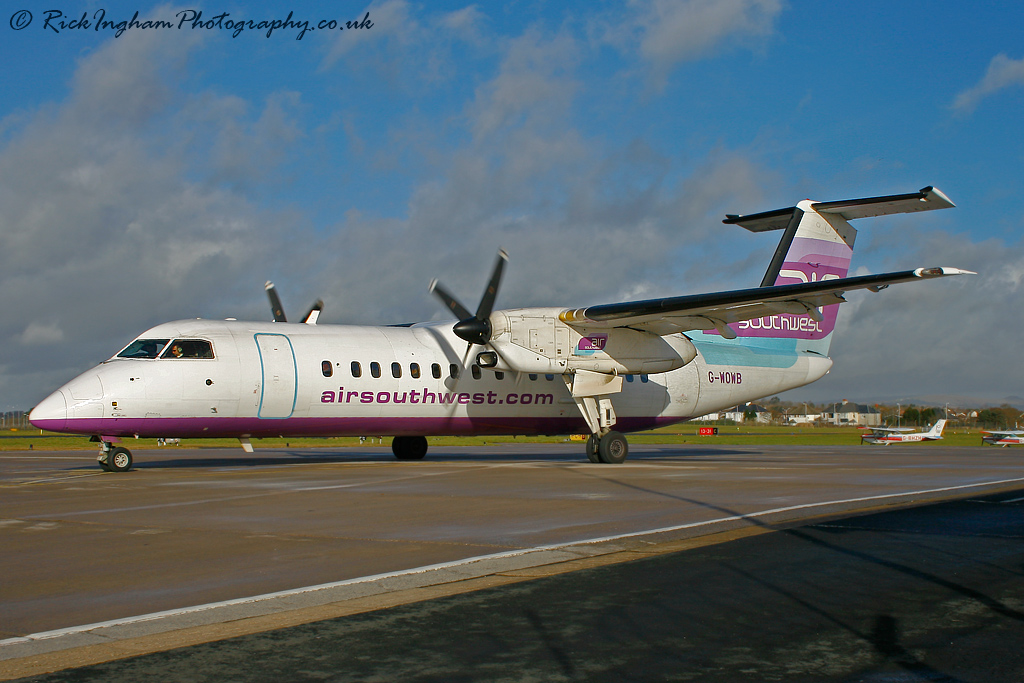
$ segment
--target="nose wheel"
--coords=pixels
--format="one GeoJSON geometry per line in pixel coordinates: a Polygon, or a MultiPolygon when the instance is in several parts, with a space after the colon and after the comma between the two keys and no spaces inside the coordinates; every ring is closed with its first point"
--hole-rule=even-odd
{"type": "Polygon", "coordinates": [[[108,442],[103,442],[103,447],[97,459],[100,466],[104,471],[115,472],[127,472],[132,468],[133,462],[133,457],[131,453],[128,449],[121,447],[114,447],[108,442]]]}

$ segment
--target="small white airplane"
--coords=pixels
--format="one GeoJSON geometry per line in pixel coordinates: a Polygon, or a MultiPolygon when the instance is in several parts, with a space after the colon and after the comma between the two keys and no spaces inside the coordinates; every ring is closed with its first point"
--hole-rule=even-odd
{"type": "Polygon", "coordinates": [[[1024,431],[1018,430],[1010,430],[1008,431],[983,431],[982,441],[983,445],[986,444],[1004,446],[1024,444],[1024,431]]]}
{"type": "Polygon", "coordinates": [[[894,428],[874,427],[870,428],[872,433],[861,435],[861,443],[888,445],[892,443],[902,443],[938,440],[942,439],[942,432],[946,423],[946,419],[940,419],[926,432],[912,432],[912,428],[894,428]]]}
{"type": "Polygon", "coordinates": [[[507,255],[501,251],[481,302],[474,314],[434,281],[430,288],[459,320],[395,326],[316,325],[319,304],[298,324],[287,323],[271,284],[267,283],[276,323],[182,319],[148,329],[110,359],[76,377],[43,400],[29,416],[40,430],[88,435],[100,443],[99,465],[115,472],[132,468],[132,453],[117,444],[122,437],[233,437],[250,453],[252,437],[390,435],[397,459],[423,459],[430,435],[590,433],[585,450],[591,462],[622,463],[629,449],[622,432],[644,430],[682,421],[813,382],[826,374],[832,365],[828,352],[843,293],[861,288],[876,292],[892,284],[969,273],[956,268],[933,267],[847,278],[856,233],[850,219],[953,207],[951,200],[931,186],[916,193],[833,202],[802,201],[795,207],[724,219],[754,232],[781,230],[783,235],[759,288],[576,308],[493,309],[507,255]]]}

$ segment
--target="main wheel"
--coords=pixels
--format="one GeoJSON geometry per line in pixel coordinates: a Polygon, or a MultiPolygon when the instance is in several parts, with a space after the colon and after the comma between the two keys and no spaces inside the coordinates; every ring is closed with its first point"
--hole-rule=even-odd
{"type": "Polygon", "coordinates": [[[598,452],[598,446],[599,438],[597,434],[593,434],[586,440],[586,453],[589,461],[596,464],[601,462],[598,452]]]}
{"type": "Polygon", "coordinates": [[[598,443],[598,455],[600,462],[608,464],[619,464],[625,461],[628,455],[628,443],[625,437],[620,433],[612,431],[601,437],[598,443]]]}
{"type": "Polygon", "coordinates": [[[396,458],[400,460],[421,460],[425,457],[428,447],[427,439],[422,436],[395,436],[392,442],[392,450],[396,458]]]}
{"type": "Polygon", "coordinates": [[[133,459],[130,450],[120,447],[112,449],[108,454],[107,463],[109,468],[115,472],[125,472],[131,469],[133,463],[133,459]]]}

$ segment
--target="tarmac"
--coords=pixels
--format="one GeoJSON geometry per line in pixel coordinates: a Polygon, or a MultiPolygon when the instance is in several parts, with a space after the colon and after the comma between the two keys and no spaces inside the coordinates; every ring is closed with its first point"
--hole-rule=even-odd
{"type": "Polygon", "coordinates": [[[586,463],[579,445],[520,445],[434,449],[423,462],[398,463],[382,448],[264,451],[166,449],[136,452],[136,470],[123,474],[101,473],[91,453],[0,453],[0,572],[0,679],[37,676],[36,680],[129,680],[144,673],[166,680],[348,680],[728,680],[751,667],[762,680],[1024,680],[1022,614],[1024,472],[1018,450],[944,447],[935,444],[888,447],[635,447],[624,466],[586,463]],[[1000,657],[942,657],[981,638],[1009,647],[1000,657]],[[937,631],[950,646],[914,645],[937,631]],[[911,678],[848,678],[861,672],[911,678]]]}

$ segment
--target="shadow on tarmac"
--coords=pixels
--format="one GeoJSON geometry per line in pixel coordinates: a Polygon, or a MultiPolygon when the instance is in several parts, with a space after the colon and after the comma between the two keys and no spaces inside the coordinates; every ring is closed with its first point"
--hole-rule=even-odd
{"type": "Polygon", "coordinates": [[[731,542],[357,615],[27,679],[34,681],[281,681],[523,681],[779,680],[796,681],[1024,681],[1024,580],[1024,512],[1017,492],[863,516],[743,538],[731,542]]]}

